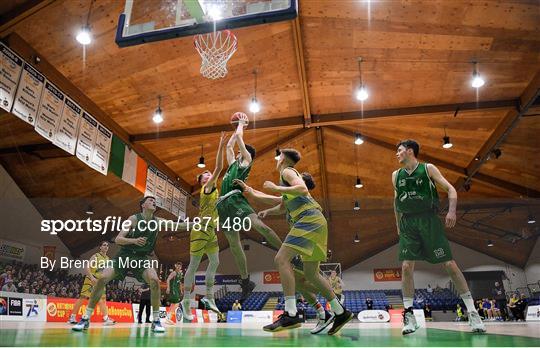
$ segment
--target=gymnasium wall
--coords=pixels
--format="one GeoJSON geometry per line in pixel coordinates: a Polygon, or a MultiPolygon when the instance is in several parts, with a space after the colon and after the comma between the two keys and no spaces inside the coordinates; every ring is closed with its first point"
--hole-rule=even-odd
{"type": "Polygon", "coordinates": [[[525,273],[528,283],[536,282],[540,281],[540,238],[538,238],[535,246],[530,256],[525,268],[525,273]]]}
{"type": "Polygon", "coordinates": [[[23,262],[28,263],[39,263],[41,255],[43,257],[43,246],[56,246],[56,260],[63,256],[70,256],[69,251],[59,238],[40,231],[42,217],[4,168],[0,164],[0,238],[12,242],[17,242],[26,246],[26,250],[23,262]]]}

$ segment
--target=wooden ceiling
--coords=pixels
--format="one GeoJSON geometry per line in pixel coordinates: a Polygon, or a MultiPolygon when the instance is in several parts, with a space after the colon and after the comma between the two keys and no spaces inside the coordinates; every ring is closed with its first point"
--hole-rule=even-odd
{"type": "MultiPolygon", "coordinates": [[[[0,21],[0,37],[15,33],[87,97],[138,146],[156,158],[195,190],[196,164],[203,148],[209,167],[213,167],[220,130],[232,130],[227,120],[234,111],[245,111],[253,92],[253,69],[259,69],[257,94],[263,110],[253,118],[245,139],[259,151],[249,183],[260,188],[265,180],[279,180],[275,171],[274,148],[295,147],[304,154],[298,169],[312,173],[318,185],[313,194],[325,208],[330,220],[329,248],[333,250],[333,259],[347,268],[396,243],[390,175],[397,167],[395,144],[403,138],[414,138],[421,143],[421,159],[434,163],[459,190],[459,226],[447,232],[451,240],[518,266],[524,266],[539,234],[538,227],[526,225],[527,214],[540,215],[540,164],[538,159],[540,122],[538,106],[533,105],[540,86],[540,4],[536,1],[378,1],[300,1],[298,20],[237,29],[238,49],[228,64],[228,77],[217,81],[206,80],[199,74],[200,60],[189,37],[119,49],[114,41],[117,20],[124,7],[121,1],[95,1],[91,18],[94,42],[84,51],[74,38],[86,17],[89,1],[42,1],[39,6],[17,12],[17,7],[4,11],[18,16],[0,21]],[[359,82],[358,57],[362,57],[362,76],[371,96],[362,105],[353,96],[359,82]],[[477,91],[470,87],[473,60],[477,61],[487,84],[477,91]],[[158,129],[150,119],[161,94],[165,120],[158,129]],[[353,134],[359,130],[367,141],[361,146],[353,145],[353,134]],[[441,147],[445,131],[455,145],[447,151],[441,147]],[[365,185],[361,190],[353,188],[357,174],[365,185]],[[352,210],[354,200],[360,200],[361,211],[352,210]],[[497,147],[503,154],[497,159],[491,152],[497,147]],[[361,242],[352,246],[352,240],[358,232],[361,242]],[[495,247],[486,247],[488,239],[495,241],[495,247]]],[[[0,161],[44,217],[65,218],[82,215],[87,204],[93,204],[98,215],[127,215],[136,210],[139,193],[113,175],[102,176],[59,150],[52,149],[32,128],[14,117],[0,111],[0,161]]],[[[163,261],[189,260],[186,235],[178,239],[161,239],[156,252],[163,261]]],[[[76,256],[94,246],[101,236],[75,236],[62,234],[61,239],[76,256]]],[[[288,230],[281,219],[271,219],[270,223],[283,238],[288,230]]],[[[248,232],[245,237],[261,240],[255,232],[248,232]]],[[[227,247],[220,235],[220,246],[227,247]]]]}

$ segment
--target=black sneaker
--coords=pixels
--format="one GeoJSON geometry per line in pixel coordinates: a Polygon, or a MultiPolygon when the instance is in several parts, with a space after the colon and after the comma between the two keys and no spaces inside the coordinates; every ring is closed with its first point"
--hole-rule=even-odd
{"type": "Polygon", "coordinates": [[[249,297],[249,296],[253,291],[256,285],[255,284],[252,280],[251,282],[249,277],[245,279],[241,279],[240,284],[242,290],[241,301],[243,301],[249,297]]]}
{"type": "Polygon", "coordinates": [[[288,312],[284,312],[283,314],[279,315],[278,319],[274,323],[264,326],[262,330],[269,332],[276,332],[284,330],[297,328],[301,326],[302,319],[299,317],[298,312],[295,317],[289,316],[288,312]]]}
{"type": "Polygon", "coordinates": [[[328,331],[328,335],[333,335],[337,333],[341,328],[353,318],[353,313],[349,311],[343,307],[344,311],[343,313],[339,315],[335,315],[335,316],[332,328],[328,331]]]}

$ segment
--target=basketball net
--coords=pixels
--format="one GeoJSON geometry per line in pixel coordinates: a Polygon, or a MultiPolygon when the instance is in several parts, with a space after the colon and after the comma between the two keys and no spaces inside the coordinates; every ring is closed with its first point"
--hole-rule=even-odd
{"type": "Polygon", "coordinates": [[[217,79],[225,77],[227,74],[227,63],[237,49],[237,39],[235,35],[228,30],[220,31],[213,31],[212,33],[195,35],[194,44],[197,51],[200,55],[202,59],[200,73],[205,77],[209,79],[217,79]]]}

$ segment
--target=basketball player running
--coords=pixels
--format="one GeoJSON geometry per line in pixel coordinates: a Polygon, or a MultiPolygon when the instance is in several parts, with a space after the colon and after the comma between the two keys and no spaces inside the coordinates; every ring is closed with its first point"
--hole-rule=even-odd
{"type": "MultiPolygon", "coordinates": [[[[310,304],[316,311],[318,320],[316,325],[310,332],[313,334],[317,334],[323,331],[334,321],[334,314],[325,310],[318,300],[316,294],[320,292],[311,283],[307,282],[304,276],[303,263],[299,255],[290,262],[293,264],[296,290],[303,295],[309,305],[310,304]]],[[[251,200],[256,200],[261,203],[274,206],[282,204],[282,196],[275,196],[266,194],[251,187],[239,180],[234,180],[242,189],[245,195],[251,200]]],[[[310,191],[316,187],[312,177],[309,173],[305,172],[301,174],[306,186],[310,191]]],[[[259,212],[259,216],[264,218],[267,214],[267,210],[259,212]]],[[[287,222],[292,226],[291,221],[287,215],[287,222]]]]}
{"type": "MultiPolygon", "coordinates": [[[[81,290],[79,299],[76,302],[68,322],[71,324],[77,324],[76,317],[84,300],[88,300],[89,299],[94,286],[101,275],[103,268],[97,268],[101,265],[103,265],[110,259],[107,255],[109,247],[109,242],[103,241],[100,245],[99,251],[90,257],[90,267],[85,269],[86,273],[81,290]],[[92,267],[93,264],[97,267],[92,267]]],[[[106,295],[104,290],[103,294],[98,303],[100,307],[101,313],[103,313],[103,319],[104,325],[114,325],[115,321],[108,317],[108,310],[106,304],[106,295]]]]}
{"type": "Polygon", "coordinates": [[[392,182],[395,191],[394,208],[399,238],[399,258],[402,262],[402,287],[404,306],[402,335],[414,333],[418,327],[413,311],[414,283],[413,277],[415,261],[421,260],[436,264],[442,264],[459,291],[466,306],[469,318],[469,324],[474,332],[486,332],[485,327],[476,309],[466,281],[462,273],[453,259],[449,244],[445,234],[444,227],[438,216],[439,200],[436,184],[448,192],[449,206],[445,221],[446,227],[450,228],[454,227],[456,220],[457,193],[454,187],[447,181],[433,164],[418,162],[417,157],[419,150],[419,144],[413,140],[404,140],[398,144],[396,156],[402,167],[392,173],[392,182]]]}
{"type": "Polygon", "coordinates": [[[115,239],[115,243],[121,246],[113,261],[114,267],[103,270],[92,291],[86,313],[79,322],[71,328],[75,331],[87,330],[89,326],[89,320],[97,303],[101,297],[107,283],[112,279],[121,280],[128,274],[134,276],[138,281],[147,283],[151,290],[151,303],[153,310],[153,316],[152,331],[158,333],[166,332],[159,319],[160,295],[159,279],[155,269],[151,267],[149,257],[153,252],[157,239],[158,229],[154,228],[154,225],[169,231],[185,230],[185,226],[177,224],[173,221],[161,219],[154,216],[156,209],[156,199],[151,196],[146,196],[140,202],[141,213],[130,216],[131,228],[128,230],[122,230],[115,239]],[[122,267],[122,262],[129,264],[136,263],[138,267],[130,268],[122,267]]]}
{"type": "Polygon", "coordinates": [[[214,280],[217,269],[219,265],[219,246],[217,236],[215,232],[216,226],[214,226],[218,217],[218,213],[216,208],[216,204],[219,197],[219,192],[217,188],[217,182],[220,174],[223,168],[223,149],[225,145],[225,133],[222,131],[216,159],[216,167],[213,172],[207,170],[197,176],[197,180],[201,187],[199,203],[199,216],[201,219],[201,228],[191,228],[190,237],[190,262],[185,275],[185,290],[182,302],[183,318],[188,321],[193,321],[193,316],[190,310],[190,304],[193,297],[192,287],[195,282],[195,274],[199,266],[203,256],[206,254],[208,258],[208,264],[205,277],[206,289],[206,297],[201,300],[206,307],[220,315],[221,313],[217,307],[214,298],[214,280]]]}
{"type": "Polygon", "coordinates": [[[170,304],[169,311],[167,312],[166,321],[167,324],[174,325],[174,323],[172,320],[172,316],[175,312],[178,307],[180,300],[180,295],[183,277],[182,270],[182,262],[175,262],[175,268],[169,275],[166,281],[167,284],[166,293],[168,296],[168,301],[170,304]]]}
{"type": "Polygon", "coordinates": [[[240,113],[238,125],[234,134],[228,141],[226,153],[227,161],[229,166],[222,182],[220,196],[217,205],[219,215],[220,227],[227,239],[236,264],[239,270],[241,279],[240,284],[242,291],[242,300],[246,299],[255,287],[255,283],[250,280],[246,260],[246,256],[242,247],[240,237],[240,231],[233,228],[235,220],[239,220],[242,226],[245,219],[249,219],[253,227],[275,248],[279,248],[281,242],[279,238],[273,230],[265,224],[259,218],[246,199],[237,185],[233,184],[235,179],[246,181],[251,170],[253,161],[256,153],[253,147],[244,143],[243,138],[243,131],[248,122],[246,114],[240,113]],[[238,144],[239,153],[235,159],[234,148],[235,144],[238,144]]]}
{"type": "Polygon", "coordinates": [[[282,194],[282,203],[261,213],[261,216],[276,215],[285,212],[292,227],[275,257],[275,263],[280,275],[285,297],[285,312],[272,324],[265,326],[263,330],[271,332],[300,327],[301,321],[297,312],[295,293],[295,280],[293,267],[291,261],[296,255],[300,255],[304,262],[303,266],[305,279],[310,283],[330,302],[331,308],[335,315],[332,328],[328,331],[328,335],[334,335],[352,318],[353,314],[342,306],[331,289],[327,279],[321,276],[319,272],[319,262],[326,260],[328,231],[326,219],[319,204],[312,198],[302,177],[294,168],[301,157],[299,152],[293,149],[283,149],[277,164],[277,168],[280,174],[280,186],[268,181],[264,182],[264,189],[282,194]]]}

